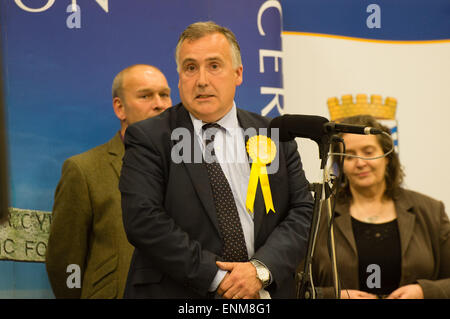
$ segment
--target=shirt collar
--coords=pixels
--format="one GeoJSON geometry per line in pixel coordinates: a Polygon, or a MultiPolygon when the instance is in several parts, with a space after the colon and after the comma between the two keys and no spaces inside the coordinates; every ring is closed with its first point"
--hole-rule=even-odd
{"type": "MultiPolygon", "coordinates": [[[[239,128],[239,125],[237,117],[237,110],[235,102],[233,100],[233,106],[228,113],[224,116],[218,121],[216,123],[223,127],[227,133],[228,134],[232,135],[235,131],[235,129],[239,128]]],[[[190,113],[189,114],[193,124],[195,133],[200,136],[202,136],[202,126],[206,123],[201,120],[198,119],[190,113]]]]}

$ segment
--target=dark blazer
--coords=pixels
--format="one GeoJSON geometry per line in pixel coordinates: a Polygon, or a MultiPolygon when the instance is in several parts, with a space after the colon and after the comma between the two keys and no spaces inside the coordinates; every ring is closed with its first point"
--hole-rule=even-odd
{"type": "MultiPolygon", "coordinates": [[[[436,200],[416,192],[402,189],[394,200],[400,237],[401,251],[401,273],[400,286],[416,283],[420,284],[423,290],[425,298],[450,298],[450,223],[442,202],[436,200]]],[[[358,254],[352,228],[351,216],[349,212],[349,205],[337,204],[335,210],[336,214],[334,228],[337,264],[342,289],[359,289],[358,254]]],[[[313,264],[313,277],[315,286],[323,286],[318,289],[319,297],[328,298],[334,298],[333,281],[330,260],[327,247],[327,229],[324,216],[321,221],[313,264]]]]}
{"type": "Polygon", "coordinates": [[[52,221],[46,256],[46,265],[49,278],[54,293],[57,298],[121,298],[125,288],[125,284],[133,249],[126,237],[123,227],[119,190],[118,186],[124,148],[119,132],[110,141],[81,154],[72,157],[66,160],[63,166],[61,178],[56,190],[52,216],[52,221]],[[70,274],[65,271],[70,264],[80,265],[81,275],[81,288],[68,288],[66,282],[67,278],[70,274]]]}
{"type": "MultiPolygon", "coordinates": [[[[179,103],[156,117],[131,125],[127,130],[125,138],[126,149],[119,187],[122,194],[123,217],[126,234],[135,248],[126,287],[125,297],[134,298],[204,298],[210,296],[208,289],[218,269],[215,263],[222,249],[222,241],[218,226],[215,208],[206,168],[202,163],[176,163],[170,159],[173,145],[191,145],[182,152],[191,152],[191,158],[201,153],[200,147],[196,141],[192,123],[188,111],[179,103]],[[171,141],[171,133],[176,128],[184,128],[189,134],[188,138],[171,141]]],[[[305,253],[312,209],[312,201],[295,142],[280,143],[278,152],[279,170],[269,178],[276,213],[266,214],[261,191],[259,186],[255,203],[254,221],[255,239],[255,257],[266,265],[273,275],[273,283],[267,288],[274,298],[294,298],[294,279],[295,267],[305,253]]],[[[243,129],[252,128],[268,128],[269,120],[256,114],[238,109],[237,113],[239,122],[243,129]]],[[[173,151],[180,152],[175,147],[173,151]]]]}

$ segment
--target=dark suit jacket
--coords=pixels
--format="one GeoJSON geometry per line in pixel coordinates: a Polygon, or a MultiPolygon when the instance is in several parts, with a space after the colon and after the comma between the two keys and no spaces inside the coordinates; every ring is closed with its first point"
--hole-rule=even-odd
{"type": "MultiPolygon", "coordinates": [[[[400,286],[419,282],[423,290],[425,298],[450,298],[450,224],[442,202],[437,201],[419,193],[402,189],[398,196],[394,199],[401,244],[401,273],[400,286]]],[[[349,212],[349,205],[336,204],[334,229],[337,264],[342,289],[359,289],[358,254],[352,228],[351,216],[349,212]]],[[[328,298],[334,298],[333,281],[330,260],[327,247],[327,239],[326,214],[322,214],[323,217],[321,221],[313,264],[313,276],[315,286],[323,286],[319,290],[319,297],[328,298]]]]}
{"type": "MultiPolygon", "coordinates": [[[[190,151],[193,159],[195,150],[201,156],[200,147],[195,140],[192,122],[186,109],[180,104],[167,110],[159,116],[131,125],[127,130],[125,138],[126,149],[119,187],[122,194],[123,220],[128,239],[135,247],[124,297],[135,298],[204,298],[209,296],[208,289],[218,269],[215,263],[222,249],[222,241],[218,226],[215,208],[206,168],[202,163],[175,163],[171,158],[172,146],[177,145],[190,145],[184,152],[190,151]],[[171,133],[176,128],[184,128],[190,135],[183,140],[171,141],[171,133]]],[[[294,274],[296,265],[305,254],[312,207],[312,201],[295,142],[280,143],[278,151],[279,169],[277,173],[269,176],[270,184],[276,213],[266,214],[261,191],[259,187],[255,205],[254,219],[255,239],[255,258],[267,265],[273,275],[273,283],[267,288],[274,298],[294,298],[294,274]]],[[[238,121],[243,128],[268,128],[269,120],[258,115],[238,109],[238,121]]]]}
{"type": "Polygon", "coordinates": [[[124,148],[119,132],[109,142],[66,160],[62,169],[62,175],[55,193],[55,202],[53,207],[52,222],[47,251],[46,264],[49,279],[56,298],[122,298],[133,248],[127,239],[123,227],[119,190],[118,185],[124,148]],[[67,278],[70,274],[65,271],[70,264],[79,265],[81,270],[81,288],[68,288],[66,282],[67,278]]]}

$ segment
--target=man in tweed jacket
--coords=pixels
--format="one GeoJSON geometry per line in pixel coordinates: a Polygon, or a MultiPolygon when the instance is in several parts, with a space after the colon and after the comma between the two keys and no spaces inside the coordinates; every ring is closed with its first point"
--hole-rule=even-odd
{"type": "Polygon", "coordinates": [[[46,259],[46,266],[53,292],[57,298],[122,298],[133,248],[128,241],[123,228],[120,195],[118,185],[124,151],[123,136],[128,125],[141,120],[158,115],[171,105],[170,90],[165,76],[155,67],[147,65],[133,65],[120,72],[115,78],[113,84],[113,109],[121,124],[121,129],[109,142],[67,159],[63,165],[61,178],[56,190],[52,221],[46,259]],[[67,272],[69,264],[80,266],[81,285],[67,284],[71,271],[67,272]]]}

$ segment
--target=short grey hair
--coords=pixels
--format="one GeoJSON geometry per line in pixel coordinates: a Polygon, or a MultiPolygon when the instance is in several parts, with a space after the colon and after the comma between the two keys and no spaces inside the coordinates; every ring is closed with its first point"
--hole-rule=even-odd
{"type": "Polygon", "coordinates": [[[112,97],[113,99],[117,97],[122,98],[122,93],[123,85],[122,87],[123,81],[123,79],[125,69],[119,72],[114,78],[112,86],[112,97]]]}
{"type": "Polygon", "coordinates": [[[180,36],[176,47],[175,54],[175,58],[177,66],[177,72],[180,73],[179,56],[179,51],[182,44],[185,40],[196,40],[208,35],[215,33],[223,34],[230,44],[233,67],[237,68],[242,65],[241,53],[240,52],[240,47],[235,36],[233,32],[227,28],[219,25],[212,21],[208,21],[206,22],[197,22],[190,25],[186,28],[180,36]]]}

